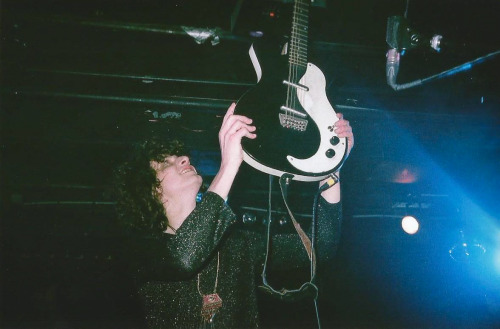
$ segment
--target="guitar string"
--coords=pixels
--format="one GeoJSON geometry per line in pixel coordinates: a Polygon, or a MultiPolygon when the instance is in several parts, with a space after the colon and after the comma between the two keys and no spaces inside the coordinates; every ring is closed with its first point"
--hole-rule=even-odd
{"type": "MultiPolygon", "coordinates": [[[[292,34],[291,43],[292,41],[294,51],[292,61],[293,72],[293,76],[291,82],[293,83],[297,83],[297,78],[298,74],[297,70],[298,52],[298,47],[297,37],[298,39],[297,31],[298,15],[299,5],[298,5],[300,0],[296,0],[294,4],[294,13],[292,29],[292,34]]],[[[296,97],[292,97],[292,104],[291,108],[294,109],[296,108],[296,97]]],[[[296,116],[292,111],[292,119],[296,116]]],[[[298,90],[294,88],[295,96],[298,90]]]]}
{"type": "MultiPolygon", "coordinates": [[[[288,77],[290,82],[293,82],[294,76],[293,68],[294,70],[293,61],[294,53],[295,51],[295,47],[293,43],[294,37],[294,29],[296,13],[296,1],[294,4],[294,11],[292,21],[292,26],[291,37],[289,41],[290,42],[289,47],[290,52],[289,55],[289,77],[288,77]]],[[[289,108],[293,108],[294,104],[293,103],[294,98],[293,95],[293,88],[289,85],[288,84],[287,103],[286,107],[289,108]]],[[[286,113],[285,118],[285,126],[288,125],[289,116],[292,112],[287,109],[285,113],[286,113]]]]}
{"type": "MultiPolygon", "coordinates": [[[[301,32],[304,26],[303,26],[300,15],[308,17],[308,4],[300,0],[295,1],[295,7],[294,22],[293,29],[295,46],[294,63],[294,78],[293,82],[297,84],[299,83],[300,76],[299,75],[302,63],[301,60],[301,54],[302,48],[307,40],[304,40],[303,36],[301,32]]],[[[293,107],[294,109],[298,108],[297,100],[302,104],[304,99],[304,92],[299,92],[299,88],[295,88],[295,92],[297,96],[293,98],[294,102],[293,107]]]]}
{"type": "MultiPolygon", "coordinates": [[[[303,36],[303,42],[302,47],[304,48],[303,51],[304,54],[307,55],[308,37],[308,21],[306,21],[303,25],[303,32],[305,32],[305,36],[303,36]]],[[[309,10],[310,6],[308,2],[304,2],[303,5],[303,9],[305,18],[308,20],[309,14],[309,10]]],[[[303,60],[304,69],[306,72],[307,68],[307,57],[305,56],[303,60]]],[[[305,91],[301,93],[302,100],[301,98],[301,103],[304,104],[304,99],[306,94],[305,91]]],[[[303,85],[307,86],[308,84],[307,80],[304,80],[303,85]]],[[[303,77],[306,77],[305,73],[303,77]]]]}
{"type": "MultiPolygon", "coordinates": [[[[295,1],[295,12],[293,26],[293,32],[294,36],[293,40],[295,44],[295,52],[293,62],[293,83],[298,83],[297,78],[298,80],[298,67],[297,62],[298,64],[299,46],[298,39],[297,28],[299,13],[299,4],[300,0],[296,0],[298,1],[295,1]]],[[[293,109],[297,109],[297,97],[293,97],[293,109]]],[[[292,117],[295,118],[295,113],[292,112],[292,117]]],[[[297,95],[297,88],[295,88],[295,95],[297,95]]]]}
{"type": "MultiPolygon", "coordinates": [[[[302,0],[298,0],[297,3],[297,14],[296,19],[297,21],[295,25],[296,41],[298,44],[296,56],[296,82],[298,85],[300,79],[299,72],[301,63],[300,60],[301,47],[303,46],[303,40],[301,40],[302,36],[300,33],[301,29],[301,24],[299,15],[302,13],[303,5],[302,0]]],[[[297,89],[297,98],[300,103],[302,99],[299,99],[299,95],[301,95],[304,93],[298,93],[299,89],[297,89]]]]}

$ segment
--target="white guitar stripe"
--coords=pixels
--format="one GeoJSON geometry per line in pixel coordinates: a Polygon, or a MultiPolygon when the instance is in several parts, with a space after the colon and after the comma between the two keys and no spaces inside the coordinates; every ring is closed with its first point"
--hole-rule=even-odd
{"type": "Polygon", "coordinates": [[[325,92],[326,80],[323,74],[319,68],[313,64],[308,63],[306,72],[299,82],[299,84],[309,87],[309,92],[302,89],[297,89],[297,94],[299,101],[312,120],[317,124],[320,134],[320,146],[314,155],[306,159],[299,159],[289,155],[287,158],[291,165],[302,171],[312,173],[320,173],[328,171],[337,166],[343,160],[346,147],[346,138],[340,138],[340,142],[336,145],[332,145],[329,140],[336,135],[331,128],[338,119],[334,110],[328,100],[325,92]],[[334,152],[335,156],[330,158],[326,155],[329,150],[334,152]]]}

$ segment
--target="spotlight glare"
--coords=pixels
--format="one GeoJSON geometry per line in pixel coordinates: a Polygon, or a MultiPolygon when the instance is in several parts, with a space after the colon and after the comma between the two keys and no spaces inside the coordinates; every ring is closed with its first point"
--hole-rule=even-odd
{"type": "Polygon", "coordinates": [[[402,219],[401,225],[404,231],[408,234],[415,234],[419,229],[419,223],[415,217],[411,216],[404,216],[402,219]]]}
{"type": "Polygon", "coordinates": [[[497,272],[500,273],[500,249],[496,251],[496,255],[494,257],[494,261],[493,259],[494,264],[494,268],[495,267],[497,272]]]}

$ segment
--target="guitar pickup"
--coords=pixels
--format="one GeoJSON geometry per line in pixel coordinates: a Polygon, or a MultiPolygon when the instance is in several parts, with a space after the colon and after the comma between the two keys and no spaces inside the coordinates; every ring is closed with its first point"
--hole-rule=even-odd
{"type": "Polygon", "coordinates": [[[294,87],[294,88],[306,91],[309,91],[309,88],[307,86],[299,84],[294,83],[289,81],[283,80],[283,84],[294,87]]]}
{"type": "Polygon", "coordinates": [[[285,106],[281,106],[280,109],[281,111],[285,111],[301,117],[303,118],[307,118],[307,114],[306,114],[302,112],[285,106]]]}

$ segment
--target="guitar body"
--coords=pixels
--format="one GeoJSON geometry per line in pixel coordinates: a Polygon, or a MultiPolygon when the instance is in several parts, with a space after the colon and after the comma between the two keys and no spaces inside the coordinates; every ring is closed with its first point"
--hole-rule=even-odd
{"type": "Polygon", "coordinates": [[[244,161],[259,171],[276,176],[281,176],[286,173],[293,175],[292,179],[302,181],[318,181],[339,169],[345,159],[347,144],[346,138],[338,138],[333,129],[333,125],[338,119],[334,110],[330,104],[325,93],[326,81],[324,75],[318,67],[310,63],[304,67],[290,66],[288,56],[270,51],[264,47],[254,44],[250,49],[249,54],[257,76],[258,83],[240,98],[235,109],[236,114],[244,115],[252,119],[256,129],[257,139],[243,139],[244,161]]]}

